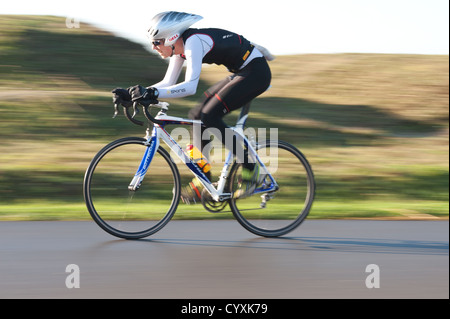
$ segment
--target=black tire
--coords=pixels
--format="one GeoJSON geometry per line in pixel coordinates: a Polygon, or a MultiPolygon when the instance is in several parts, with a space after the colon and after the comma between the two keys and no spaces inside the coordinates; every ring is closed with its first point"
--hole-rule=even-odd
{"type": "Polygon", "coordinates": [[[137,239],[149,236],[162,229],[170,220],[173,216],[179,203],[181,186],[179,172],[167,151],[160,147],[155,154],[145,178],[137,191],[129,191],[128,186],[137,170],[147,146],[145,145],[146,139],[137,137],[128,137],[114,141],[103,148],[92,160],[85,174],[83,189],[84,196],[88,211],[96,223],[104,230],[110,234],[120,238],[131,239],[137,239]]]}
{"type": "MultiPolygon", "coordinates": [[[[265,237],[276,237],[284,235],[296,229],[305,219],[309,213],[314,199],[315,189],[315,184],[313,172],[311,167],[304,155],[295,147],[285,142],[279,141],[267,141],[258,145],[257,148],[260,157],[272,161],[271,156],[272,150],[276,150],[277,165],[280,165],[279,169],[271,167],[276,165],[265,164],[271,172],[279,186],[279,190],[271,193],[261,193],[243,198],[232,198],[229,202],[233,215],[242,226],[249,231],[257,235],[265,237]],[[261,203],[263,194],[273,196],[263,209],[261,203]],[[267,157],[267,151],[268,147],[274,147],[277,149],[269,149],[271,153],[267,157]],[[263,150],[266,150],[266,156],[262,156],[263,150]]],[[[233,194],[239,187],[239,181],[242,164],[235,163],[230,172],[230,192],[233,194]]]]}

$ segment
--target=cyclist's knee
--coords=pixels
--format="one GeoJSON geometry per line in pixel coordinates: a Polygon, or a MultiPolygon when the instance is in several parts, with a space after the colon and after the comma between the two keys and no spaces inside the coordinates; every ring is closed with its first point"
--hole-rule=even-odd
{"type": "Polygon", "coordinates": [[[202,112],[201,111],[202,107],[200,105],[192,109],[188,112],[188,118],[192,120],[200,120],[202,116],[201,115],[202,112]]]}
{"type": "Polygon", "coordinates": [[[201,115],[201,119],[203,123],[206,127],[216,127],[217,125],[217,121],[214,116],[209,113],[203,113],[202,111],[201,115]]]}
{"type": "Polygon", "coordinates": [[[217,128],[220,130],[225,129],[227,126],[225,122],[223,120],[221,115],[216,113],[217,112],[202,112],[201,115],[201,119],[206,128],[217,128]]]}

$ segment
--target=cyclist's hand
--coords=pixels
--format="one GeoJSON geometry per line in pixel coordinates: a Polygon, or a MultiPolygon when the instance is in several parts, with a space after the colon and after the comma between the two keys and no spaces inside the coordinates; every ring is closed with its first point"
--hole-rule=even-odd
{"type": "Polygon", "coordinates": [[[113,96],[113,103],[116,104],[121,104],[124,106],[131,106],[132,104],[131,100],[131,96],[128,91],[127,89],[119,88],[114,88],[116,89],[112,90],[113,96]]]}
{"type": "Polygon", "coordinates": [[[152,87],[146,88],[143,87],[139,85],[136,85],[128,89],[129,94],[131,95],[131,99],[133,102],[137,101],[141,104],[147,106],[154,103],[157,103],[157,100],[159,93],[157,89],[152,87]]]}

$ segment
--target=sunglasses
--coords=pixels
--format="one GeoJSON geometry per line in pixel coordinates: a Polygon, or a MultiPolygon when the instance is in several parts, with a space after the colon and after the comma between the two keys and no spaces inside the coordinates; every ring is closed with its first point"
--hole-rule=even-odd
{"type": "Polygon", "coordinates": [[[158,46],[164,43],[164,40],[155,40],[151,42],[154,46],[158,46]]]}

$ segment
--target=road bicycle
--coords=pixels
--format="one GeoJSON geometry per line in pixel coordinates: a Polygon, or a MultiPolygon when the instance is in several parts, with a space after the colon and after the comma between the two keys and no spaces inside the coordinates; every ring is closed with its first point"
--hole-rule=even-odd
{"type": "MultiPolygon", "coordinates": [[[[155,104],[144,106],[137,103],[123,107],[126,118],[134,124],[142,126],[146,123],[137,119],[136,116],[141,105],[148,125],[145,137],[129,137],[121,138],[108,144],[95,155],[85,173],[83,192],[88,211],[95,222],[105,231],[120,238],[131,239],[139,239],[152,235],[163,228],[173,217],[180,202],[181,182],[179,170],[173,158],[178,157],[204,186],[201,198],[203,206],[211,213],[222,213],[227,205],[236,219],[247,230],[257,235],[265,237],[277,237],[287,234],[299,226],[309,214],[314,199],[315,187],[314,175],[310,165],[305,157],[298,149],[286,142],[275,140],[256,141],[245,136],[244,131],[250,106],[246,105],[242,109],[235,126],[231,128],[241,140],[248,153],[260,167],[260,174],[264,174],[262,179],[252,193],[245,196],[236,196],[237,192],[242,186],[242,165],[229,150],[217,182],[212,182],[165,128],[170,125],[202,125],[201,121],[175,117],[167,115],[169,103],[155,101],[155,104]],[[174,157],[160,144],[162,139],[175,156],[174,157]],[[155,117],[151,114],[154,109],[159,110],[155,117]],[[129,109],[135,109],[132,115],[129,109]]],[[[119,113],[119,107],[116,103],[114,117],[119,113]]]]}

